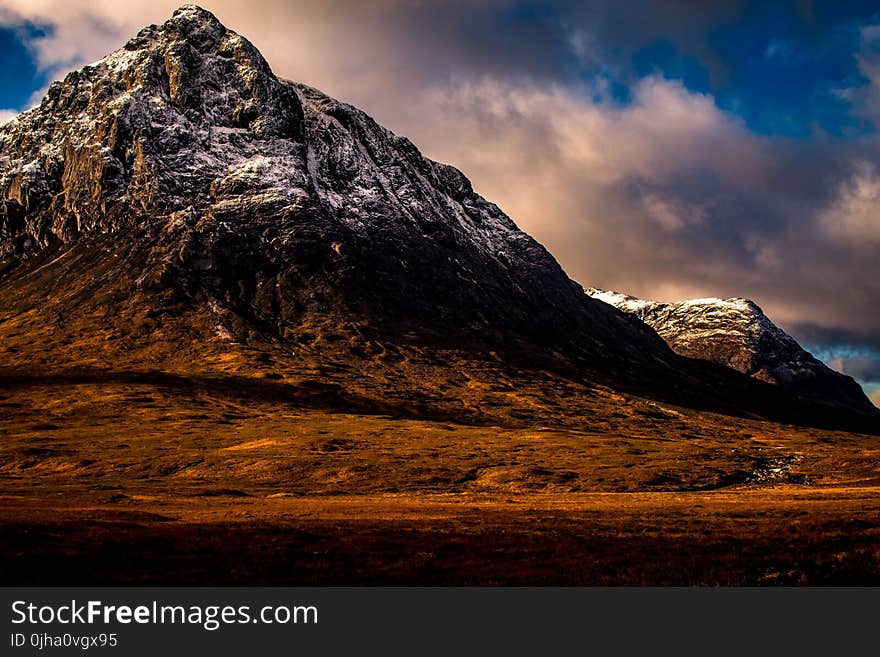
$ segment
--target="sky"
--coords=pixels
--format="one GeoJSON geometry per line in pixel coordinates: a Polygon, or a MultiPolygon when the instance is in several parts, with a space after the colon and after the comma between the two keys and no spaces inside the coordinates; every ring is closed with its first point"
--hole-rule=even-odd
{"type": "MultiPolygon", "coordinates": [[[[362,108],[387,127],[410,138],[428,156],[462,168],[477,189],[551,250],[572,278],[584,284],[664,301],[696,297],[750,297],[815,355],[858,380],[876,403],[880,404],[880,6],[875,2],[592,1],[442,0],[205,0],[202,4],[228,26],[253,41],[279,76],[302,81],[362,108]]],[[[49,82],[120,47],[140,26],[164,21],[179,3],[159,0],[0,0],[0,121],[38,102],[49,82]]]]}

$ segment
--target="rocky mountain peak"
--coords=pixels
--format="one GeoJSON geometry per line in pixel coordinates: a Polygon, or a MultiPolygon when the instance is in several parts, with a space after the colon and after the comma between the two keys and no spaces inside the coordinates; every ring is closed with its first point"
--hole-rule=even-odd
{"type": "Polygon", "coordinates": [[[213,14],[195,5],[185,5],[174,12],[171,18],[160,26],[147,26],[120,50],[97,63],[102,72],[120,73],[130,86],[139,84],[160,89],[162,101],[166,95],[171,104],[193,119],[200,119],[218,127],[247,128],[258,133],[294,137],[300,135],[301,113],[296,105],[296,98],[274,75],[265,59],[247,39],[223,26],[213,14]]]}
{"type": "Polygon", "coordinates": [[[216,33],[222,33],[227,31],[213,13],[195,4],[188,3],[181,6],[174,10],[171,16],[162,27],[174,26],[179,28],[183,28],[181,34],[190,34],[200,29],[210,30],[216,33]]]}
{"type": "Polygon", "coordinates": [[[301,155],[291,142],[302,142],[304,126],[303,109],[294,86],[277,78],[257,49],[244,38],[224,27],[211,13],[192,5],[185,5],[161,26],[147,26],[121,49],[51,85],[41,104],[0,128],[0,188],[6,201],[0,208],[0,236],[8,237],[0,245],[0,255],[38,251],[56,240],[68,243],[81,233],[116,231],[125,223],[143,223],[144,218],[191,208],[201,210],[211,205],[214,183],[223,188],[223,180],[239,165],[252,177],[260,165],[252,159],[257,152],[286,151],[293,156],[301,155]]]}
{"type": "Polygon", "coordinates": [[[851,407],[864,411],[873,411],[873,406],[859,386],[852,378],[834,371],[816,359],[799,345],[796,340],[772,322],[754,301],[744,298],[702,298],[673,303],[650,301],[619,293],[592,288],[584,288],[589,296],[614,306],[644,322],[655,330],[675,352],[688,357],[707,360],[721,364],[768,383],[784,387],[806,397],[851,407]]]}
{"type": "Polygon", "coordinates": [[[46,254],[88,249],[107,236],[117,236],[107,249],[127,250],[109,283],[143,294],[165,294],[211,310],[220,335],[242,341],[257,333],[282,338],[314,314],[414,327],[432,333],[463,329],[476,338],[497,340],[507,331],[554,343],[560,339],[603,358],[644,359],[643,353],[655,351],[651,364],[672,356],[653,333],[586,298],[547,251],[522,231],[496,206],[476,194],[467,178],[453,167],[426,159],[410,141],[389,132],[361,111],[309,87],[277,78],[255,47],[200,8],[186,4],[162,25],[145,27],[121,49],[53,84],[41,104],[0,129],[0,261],[17,268],[46,254]],[[578,341],[573,337],[586,331],[591,337],[578,341]]]}

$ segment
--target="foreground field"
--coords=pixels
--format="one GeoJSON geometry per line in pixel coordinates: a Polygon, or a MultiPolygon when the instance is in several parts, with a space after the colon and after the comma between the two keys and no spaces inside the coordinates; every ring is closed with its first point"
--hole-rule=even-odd
{"type": "Polygon", "coordinates": [[[328,400],[291,389],[281,396],[272,386],[131,374],[117,377],[38,377],[6,379],[0,389],[0,574],[3,584],[670,584],[693,585],[793,584],[880,584],[880,444],[876,437],[792,427],[676,409],[595,389],[582,414],[556,426],[532,425],[525,416],[506,425],[453,423],[446,420],[330,411],[322,405],[345,406],[345,400],[328,400]]]}
{"type": "Polygon", "coordinates": [[[48,503],[25,498],[3,498],[2,578],[5,584],[251,584],[360,584],[609,585],[880,584],[880,499],[877,488],[811,491],[796,486],[751,491],[687,493],[533,494],[502,498],[470,495],[380,495],[267,499],[243,498],[138,499],[114,505],[59,500],[48,503]]]}

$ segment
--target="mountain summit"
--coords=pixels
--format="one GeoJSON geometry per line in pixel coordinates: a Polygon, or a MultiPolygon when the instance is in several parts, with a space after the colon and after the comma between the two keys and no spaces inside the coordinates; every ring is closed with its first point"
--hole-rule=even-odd
{"type": "Polygon", "coordinates": [[[553,341],[563,334],[588,330],[610,352],[615,343],[640,345],[629,357],[647,348],[662,355],[664,347],[651,333],[582,296],[547,251],[519,229],[496,206],[479,197],[459,170],[424,158],[410,142],[383,129],[362,112],[313,89],[277,78],[259,52],[244,38],[222,26],[210,12],[187,4],[162,25],[146,27],[121,50],[54,83],[40,105],[0,129],[0,258],[22,264],[48,249],[59,252],[104,235],[117,235],[145,258],[134,278],[138,292],[173,288],[184,296],[212,304],[267,332],[282,336],[307,313],[357,312],[379,322],[403,321],[440,331],[450,327],[487,334],[502,328],[553,341]]]}
{"type": "Polygon", "coordinates": [[[824,415],[784,396],[778,399],[744,377],[681,359],[645,324],[585,294],[541,245],[520,230],[498,207],[479,196],[460,170],[425,158],[411,142],[384,129],[363,112],[307,86],[278,78],[254,46],[200,7],[185,5],[161,26],[147,26],[118,51],[53,83],[39,106],[0,126],[0,290],[10,362],[19,367],[82,367],[116,370],[208,371],[276,377],[306,371],[325,388],[330,377],[336,390],[363,392],[368,373],[382,366],[387,384],[407,399],[424,386],[424,372],[448,371],[456,386],[437,384],[437,394],[480,387],[461,384],[459,356],[540,372],[555,372],[582,383],[607,385],[672,401],[735,412],[822,422],[824,415]],[[400,364],[418,362],[418,375],[400,364]]]}
{"type": "MultiPolygon", "coordinates": [[[[51,85],[41,105],[0,128],[0,256],[9,268],[66,252],[125,246],[126,255],[100,287],[112,298],[110,288],[120,284],[125,294],[164,294],[212,309],[221,333],[243,342],[256,333],[276,339],[294,335],[306,319],[324,318],[337,325],[353,318],[389,329],[508,344],[513,336],[552,345],[589,333],[580,350],[594,358],[644,362],[646,352],[661,360],[669,353],[651,331],[584,297],[546,250],[518,228],[501,210],[475,193],[460,171],[423,157],[412,143],[387,131],[362,112],[306,86],[279,79],[249,41],[224,27],[209,11],[186,4],[162,25],[145,27],[121,49],[51,85]]],[[[95,303],[91,294],[80,302],[95,303]]]]}
{"type": "Polygon", "coordinates": [[[708,360],[729,367],[759,380],[783,387],[805,397],[868,411],[874,407],[859,386],[851,377],[836,372],[812,356],[789,335],[773,323],[753,300],[741,298],[720,299],[712,298],[693,299],[678,303],[666,303],[644,300],[615,292],[586,288],[587,294],[638,318],[657,331],[675,352],[688,357],[708,360]]]}

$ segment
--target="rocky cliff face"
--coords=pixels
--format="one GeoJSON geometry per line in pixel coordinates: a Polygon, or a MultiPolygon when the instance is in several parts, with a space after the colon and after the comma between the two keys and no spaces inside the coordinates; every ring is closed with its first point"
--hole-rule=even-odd
{"type": "Polygon", "coordinates": [[[586,288],[587,294],[638,318],[657,331],[675,352],[687,357],[708,360],[731,368],[757,379],[792,390],[802,396],[858,409],[871,410],[873,406],[859,386],[852,378],[833,371],[806,351],[789,335],[773,323],[753,301],[741,298],[721,299],[714,298],[696,299],[675,303],[648,301],[610,291],[586,288]]]}

